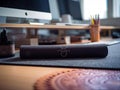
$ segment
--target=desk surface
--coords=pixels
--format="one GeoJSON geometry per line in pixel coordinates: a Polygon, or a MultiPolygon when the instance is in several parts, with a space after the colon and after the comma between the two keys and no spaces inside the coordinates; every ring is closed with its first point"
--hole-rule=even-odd
{"type": "Polygon", "coordinates": [[[61,89],[64,90],[70,90],[68,86],[66,85],[72,85],[71,87],[75,89],[75,88],[79,88],[79,90],[89,90],[92,88],[97,88],[97,90],[104,87],[105,88],[107,88],[104,90],[119,90],[120,88],[120,71],[116,70],[99,70],[87,69],[83,69],[73,68],[75,69],[69,68],[59,68],[41,67],[23,66],[16,66],[4,65],[0,65],[0,89],[3,90],[54,90],[52,89],[49,88],[52,84],[51,83],[51,82],[45,80],[50,80],[51,77],[52,83],[56,84],[55,87],[59,88],[55,90],[62,90],[58,87],[56,86],[60,85],[64,88],[68,88],[66,89],[61,89]],[[58,85],[53,81],[55,80],[59,81],[58,85]],[[77,79],[77,82],[75,82],[75,79],[77,79]],[[50,86],[48,86],[46,85],[50,84],[50,86]],[[48,88],[50,89],[45,89],[48,87],[48,88]],[[60,80],[65,79],[62,81],[60,80]],[[62,83],[63,85],[63,86],[61,85],[62,83]],[[59,79],[58,77],[59,75],[59,79]],[[66,81],[67,80],[69,81],[66,81]],[[41,88],[43,89],[40,89],[41,88]],[[80,89],[81,88],[83,89],[80,89]]]}
{"type": "MultiPolygon", "coordinates": [[[[120,50],[117,48],[120,48],[120,44],[116,44],[109,47],[109,54],[107,58],[100,59],[94,60],[95,59],[83,60],[79,59],[77,60],[73,59],[75,60],[53,60],[49,61],[49,60],[42,61],[35,60],[37,61],[31,61],[25,60],[21,61],[9,60],[5,60],[6,63],[13,63],[18,62],[20,63],[25,62],[27,63],[32,62],[34,64],[33,62],[36,62],[38,63],[37,67],[35,66],[29,66],[5,65],[0,65],[0,90],[38,90],[34,88],[36,82],[38,81],[38,84],[41,83],[43,83],[39,81],[45,81],[42,79],[48,80],[48,78],[57,73],[57,74],[63,72],[71,70],[77,70],[79,69],[79,72],[84,74],[85,72],[89,72],[93,73],[95,72],[99,74],[103,73],[101,74],[104,76],[98,79],[97,77],[92,81],[100,80],[98,81],[103,82],[103,80],[109,80],[109,79],[105,79],[107,78],[112,76],[112,80],[111,77],[110,80],[111,81],[108,81],[107,85],[109,85],[109,87],[106,87],[105,83],[103,87],[109,88],[105,90],[119,90],[120,88],[120,54],[120,50]],[[73,64],[73,67],[78,66],[75,68],[64,68],[52,67],[46,66],[43,67],[38,64],[40,63],[45,64],[45,62],[47,62],[52,65],[54,64],[58,64],[58,66],[65,65],[66,63],[66,67],[68,66],[72,66],[73,64]],[[102,69],[102,71],[97,69],[85,69],[83,68],[88,66],[89,64],[92,68],[92,66],[101,67],[107,66],[110,68],[114,68],[114,70],[106,70],[102,69]],[[118,67],[118,69],[116,68],[118,70],[115,70],[114,66],[118,67]],[[80,67],[81,68],[77,68],[79,65],[80,67]],[[118,79],[116,82],[115,80],[118,78],[118,79]],[[114,89],[114,88],[118,87],[116,88],[118,89],[114,89]],[[111,88],[113,89],[109,89],[110,88],[111,88]],[[116,73],[117,71],[117,75],[116,73]]],[[[94,74],[91,74],[86,77],[86,79],[84,77],[79,77],[79,80],[81,80],[85,79],[84,81],[89,79],[92,78],[94,78],[90,76],[94,74]]],[[[93,86],[92,85],[92,84],[98,85],[100,84],[93,83],[89,85],[93,86]]],[[[83,89],[81,90],[85,90],[87,89],[83,89]]],[[[80,84],[84,85],[83,83],[80,84]]],[[[72,83],[74,80],[71,82],[72,83]]],[[[74,75],[76,75],[75,73],[74,75]]],[[[73,83],[72,85],[74,85],[73,83]]],[[[87,86],[89,86],[88,84],[87,86]]],[[[100,87],[102,87],[101,85],[100,87]]],[[[44,90],[46,90],[45,88],[44,90]]]]}
{"type": "Polygon", "coordinates": [[[33,90],[33,86],[34,84],[37,80],[38,79],[43,76],[51,73],[65,70],[70,70],[66,68],[67,69],[63,68],[57,68],[39,67],[23,66],[12,66],[4,65],[0,65],[0,90],[33,90]]]}

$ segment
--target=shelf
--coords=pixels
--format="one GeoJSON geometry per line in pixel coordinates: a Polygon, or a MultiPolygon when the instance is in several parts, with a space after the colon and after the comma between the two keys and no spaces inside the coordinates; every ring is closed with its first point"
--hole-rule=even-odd
{"type": "MultiPolygon", "coordinates": [[[[49,25],[38,25],[24,24],[0,24],[0,28],[29,28],[40,29],[54,29],[61,30],[59,29],[65,30],[69,30],[76,29],[74,30],[86,29],[90,29],[90,27],[88,26],[80,26],[70,25],[72,26],[68,25],[64,26],[66,25],[51,25],[53,24],[49,25]]],[[[30,29],[28,29],[28,30],[29,30],[30,29]]]]}
{"type": "MultiPolygon", "coordinates": [[[[100,26],[96,25],[98,26],[94,25],[73,25],[75,24],[71,25],[73,24],[69,25],[63,25],[65,24],[61,25],[63,24],[59,25],[49,24],[42,25],[28,24],[14,24],[10,23],[12,24],[8,23],[10,24],[0,24],[0,28],[26,28],[26,29],[28,33],[28,38],[30,35],[30,34],[29,30],[34,29],[35,31],[35,36],[37,36],[37,30],[41,29],[56,30],[63,30],[61,31],[68,30],[90,30],[91,37],[91,41],[94,42],[101,40],[100,39],[100,31],[103,30],[109,30],[110,34],[111,32],[111,30],[114,29],[120,29],[120,27],[112,26],[100,26]],[[97,30],[97,34],[96,32],[97,30]]],[[[58,35],[60,37],[63,35],[60,35],[62,34],[58,35]]],[[[15,30],[17,29],[12,29],[15,30]]]]}

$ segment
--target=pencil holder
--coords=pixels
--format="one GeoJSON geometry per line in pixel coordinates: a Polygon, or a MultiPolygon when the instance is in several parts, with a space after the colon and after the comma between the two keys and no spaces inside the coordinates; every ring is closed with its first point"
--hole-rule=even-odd
{"type": "Polygon", "coordinates": [[[90,25],[90,30],[91,42],[96,42],[100,41],[100,25],[90,25]]]}

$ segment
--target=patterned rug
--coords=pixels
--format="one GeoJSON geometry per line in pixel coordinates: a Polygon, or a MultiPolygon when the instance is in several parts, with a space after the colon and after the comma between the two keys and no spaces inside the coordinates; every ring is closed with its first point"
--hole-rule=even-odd
{"type": "Polygon", "coordinates": [[[120,90],[120,71],[114,70],[115,71],[111,70],[98,70],[86,69],[88,70],[84,69],[75,69],[71,70],[65,71],[53,73],[50,76],[50,74],[41,78],[37,80],[34,86],[34,89],[37,90],[120,90]]]}

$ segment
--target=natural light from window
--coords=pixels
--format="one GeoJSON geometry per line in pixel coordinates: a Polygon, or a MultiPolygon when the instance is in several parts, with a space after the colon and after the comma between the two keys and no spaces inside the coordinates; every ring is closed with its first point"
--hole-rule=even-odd
{"type": "Polygon", "coordinates": [[[98,15],[99,13],[100,18],[106,18],[107,16],[107,0],[83,0],[83,19],[87,20],[90,19],[90,16],[95,16],[97,14],[98,15]]]}

